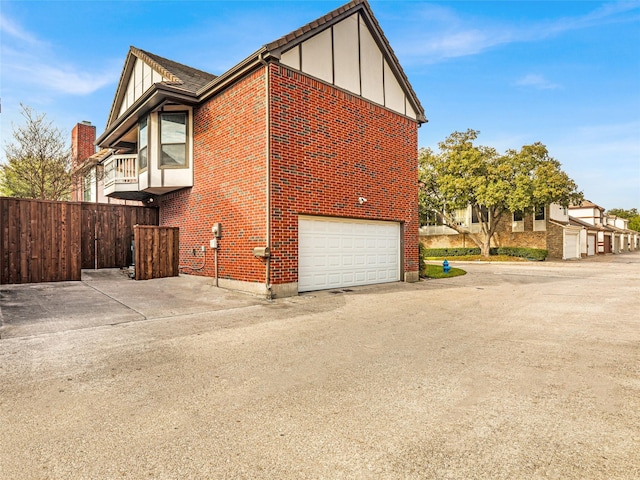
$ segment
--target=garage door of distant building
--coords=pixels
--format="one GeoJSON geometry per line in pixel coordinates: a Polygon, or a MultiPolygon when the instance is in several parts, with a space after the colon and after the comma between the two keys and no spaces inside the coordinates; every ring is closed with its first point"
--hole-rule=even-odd
{"type": "Polygon", "coordinates": [[[396,222],[355,220],[351,219],[319,217],[304,217],[300,216],[298,228],[298,292],[400,281],[400,224],[396,222]]]}
{"type": "Polygon", "coordinates": [[[564,259],[570,259],[579,258],[580,254],[578,249],[579,243],[579,233],[577,232],[564,231],[564,259]]]}
{"type": "Polygon", "coordinates": [[[596,236],[594,235],[588,235],[587,238],[587,256],[591,256],[595,255],[596,240],[596,236]]]}

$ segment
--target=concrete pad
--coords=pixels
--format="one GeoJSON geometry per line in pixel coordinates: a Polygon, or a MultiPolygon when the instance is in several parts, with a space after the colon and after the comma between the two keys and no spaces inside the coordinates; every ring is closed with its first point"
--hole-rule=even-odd
{"type": "Polygon", "coordinates": [[[167,317],[177,317],[262,304],[266,300],[256,297],[213,287],[211,278],[185,275],[174,277],[141,281],[131,280],[125,271],[117,269],[83,270],[81,282],[60,282],[20,285],[4,285],[0,287],[0,338],[22,337],[62,331],[167,317]]]}

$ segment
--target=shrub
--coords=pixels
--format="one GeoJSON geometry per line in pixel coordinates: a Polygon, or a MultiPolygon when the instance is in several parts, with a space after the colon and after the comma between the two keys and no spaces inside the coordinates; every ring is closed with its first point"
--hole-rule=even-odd
{"type": "MultiPolygon", "coordinates": [[[[434,248],[428,249],[424,248],[424,257],[452,257],[457,256],[476,255],[480,255],[481,251],[480,248],[472,248],[455,247],[451,248],[434,248]]],[[[422,249],[421,254],[422,256],[422,249]]]]}
{"type": "Polygon", "coordinates": [[[539,261],[545,260],[548,254],[548,250],[542,249],[529,248],[519,247],[499,247],[495,248],[490,248],[490,255],[504,255],[508,256],[524,258],[528,260],[539,261]]]}
{"type": "Polygon", "coordinates": [[[425,277],[426,265],[425,261],[428,255],[426,253],[427,250],[421,242],[419,244],[419,273],[420,277],[425,277]]]}

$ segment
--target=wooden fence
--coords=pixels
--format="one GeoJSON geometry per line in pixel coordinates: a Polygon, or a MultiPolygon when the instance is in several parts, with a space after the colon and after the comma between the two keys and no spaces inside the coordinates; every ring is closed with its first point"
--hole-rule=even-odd
{"type": "Polygon", "coordinates": [[[134,229],[135,275],[135,280],[143,280],[174,276],[179,276],[179,227],[165,227],[143,226],[136,225],[134,229]]]}
{"type": "Polygon", "coordinates": [[[143,207],[73,202],[58,202],[0,197],[0,284],[9,284],[80,280],[82,268],[113,268],[131,265],[131,244],[134,224],[158,224],[158,210],[143,207]]]}
{"type": "Polygon", "coordinates": [[[102,204],[83,204],[82,221],[82,268],[114,268],[131,265],[133,259],[131,249],[134,238],[133,226],[138,225],[158,225],[158,212],[156,208],[102,204]]]}
{"type": "Polygon", "coordinates": [[[76,280],[81,280],[81,227],[82,205],[78,203],[54,202],[7,198],[0,198],[0,262],[2,266],[0,270],[0,283],[5,284],[76,280]]]}

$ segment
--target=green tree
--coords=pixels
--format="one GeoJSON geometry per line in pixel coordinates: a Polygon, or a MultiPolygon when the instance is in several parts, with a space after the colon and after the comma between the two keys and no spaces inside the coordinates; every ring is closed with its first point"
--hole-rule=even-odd
{"type": "Polygon", "coordinates": [[[25,120],[25,124],[17,127],[13,127],[13,141],[4,147],[7,163],[0,165],[0,191],[3,195],[16,197],[55,200],[64,200],[69,198],[72,180],[71,173],[71,155],[64,136],[61,131],[46,119],[46,114],[39,114],[32,111],[28,106],[21,105],[21,113],[25,120]]]}
{"type": "Polygon", "coordinates": [[[480,132],[470,129],[465,132],[455,132],[439,144],[439,153],[428,149],[421,149],[419,153],[420,185],[420,211],[423,221],[429,213],[437,215],[451,228],[462,234],[466,231],[464,227],[457,225],[453,216],[456,209],[465,208],[470,205],[479,221],[481,233],[470,237],[481,248],[483,256],[489,256],[492,238],[502,221],[515,211],[532,212],[536,207],[556,203],[565,206],[582,201],[582,193],[577,191],[577,185],[561,169],[561,164],[550,156],[545,146],[540,143],[524,146],[519,150],[509,150],[501,156],[494,148],[473,144],[480,132]]]}

